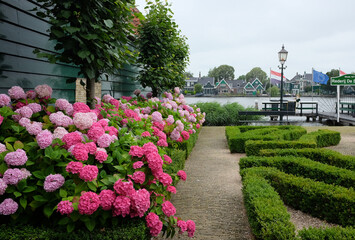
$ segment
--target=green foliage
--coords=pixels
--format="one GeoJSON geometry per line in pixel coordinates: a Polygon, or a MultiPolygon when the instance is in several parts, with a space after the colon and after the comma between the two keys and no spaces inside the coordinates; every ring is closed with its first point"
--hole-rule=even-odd
{"type": "Polygon", "coordinates": [[[194,87],[194,91],[197,93],[202,93],[203,92],[203,88],[201,84],[197,83],[199,84],[195,84],[194,87]]]}
{"type": "Polygon", "coordinates": [[[340,240],[355,239],[355,228],[353,227],[348,227],[344,228],[340,227],[324,228],[313,228],[311,227],[307,229],[303,229],[298,232],[300,239],[305,240],[340,240]]]}
{"type": "Polygon", "coordinates": [[[304,128],[297,126],[242,126],[238,127],[234,127],[226,128],[227,139],[230,150],[232,153],[237,152],[243,153],[246,151],[245,147],[245,143],[249,140],[257,140],[270,141],[275,140],[273,141],[280,140],[296,140],[306,133],[306,131],[304,128]],[[238,128],[240,131],[236,131],[232,128],[238,128]],[[227,131],[230,132],[227,135],[227,131]]]}
{"type": "Polygon", "coordinates": [[[225,80],[233,80],[234,78],[234,73],[235,71],[233,67],[229,65],[221,65],[218,67],[214,67],[214,68],[209,70],[208,75],[208,77],[212,77],[217,81],[224,79],[225,80]]]}
{"type": "Polygon", "coordinates": [[[251,157],[246,157],[241,159],[239,164],[241,168],[259,167],[261,166],[270,167],[274,167],[286,173],[292,174],[297,176],[301,176],[305,177],[330,184],[334,184],[348,188],[355,186],[355,172],[321,163],[302,157],[287,156],[277,157],[266,157],[255,156],[251,157]]]}
{"type": "Polygon", "coordinates": [[[276,86],[272,86],[272,87],[268,89],[268,92],[271,97],[275,97],[280,96],[280,89],[276,86]]]}
{"type": "Polygon", "coordinates": [[[254,167],[252,168],[248,168],[241,171],[242,176],[249,172],[253,172],[254,175],[261,176],[268,180],[270,183],[280,195],[285,204],[289,205],[304,212],[309,213],[314,216],[324,219],[330,222],[339,224],[343,226],[352,226],[355,221],[355,192],[353,188],[349,188],[349,189],[342,187],[315,181],[311,179],[296,176],[284,173],[274,168],[258,167],[254,167]]]}
{"type": "Polygon", "coordinates": [[[260,150],[259,155],[262,156],[303,156],[310,159],[323,163],[341,168],[347,169],[355,172],[355,156],[345,155],[333,150],[320,148],[306,148],[304,149],[266,149],[260,150]]]}
{"type": "Polygon", "coordinates": [[[302,136],[300,139],[300,141],[304,141],[306,142],[310,141],[314,141],[317,143],[317,147],[324,147],[333,146],[339,144],[341,137],[339,132],[333,131],[326,129],[319,129],[319,130],[315,132],[311,132],[307,134],[302,136]]]}
{"type": "Polygon", "coordinates": [[[264,85],[267,80],[267,75],[260,67],[256,67],[254,68],[246,74],[246,79],[247,81],[254,80],[256,78],[258,78],[264,85]]]}
{"type": "Polygon", "coordinates": [[[91,0],[83,1],[61,0],[38,0],[38,2],[43,3],[42,7],[37,12],[37,16],[50,20],[51,27],[49,31],[50,35],[50,39],[56,42],[55,49],[58,53],[52,53],[35,51],[39,57],[43,57],[48,59],[52,63],[60,62],[74,64],[80,67],[80,74],[82,74],[88,79],[93,79],[97,80],[102,73],[107,72],[112,72],[116,69],[120,68],[122,63],[126,63],[131,60],[133,55],[127,46],[128,38],[133,32],[133,28],[130,23],[133,16],[130,9],[135,2],[131,0],[120,1],[106,0],[91,0]]]}
{"type": "Polygon", "coordinates": [[[73,240],[80,239],[103,240],[109,240],[113,239],[118,240],[147,240],[151,238],[149,234],[149,230],[146,226],[144,219],[130,219],[130,221],[123,221],[123,219],[113,227],[106,227],[102,229],[98,229],[91,232],[83,230],[79,230],[69,233],[56,228],[44,227],[39,227],[27,225],[0,225],[0,239],[6,240],[29,239],[44,239],[48,240],[55,239],[60,239],[73,240]]]}
{"type": "Polygon", "coordinates": [[[243,190],[244,200],[250,225],[253,233],[257,239],[295,239],[295,227],[290,221],[290,216],[280,197],[265,179],[259,176],[256,176],[252,174],[244,174],[243,179],[243,190]]]}
{"type": "Polygon", "coordinates": [[[240,116],[238,111],[251,110],[253,109],[249,108],[246,109],[238,103],[229,103],[222,105],[216,102],[210,102],[202,103],[200,102],[195,105],[202,110],[200,112],[205,112],[206,116],[204,124],[206,126],[228,126],[239,125],[241,120],[256,120],[260,119],[260,116],[240,116]]]}
{"type": "Polygon", "coordinates": [[[138,28],[138,38],[136,42],[138,50],[139,50],[138,61],[142,68],[138,77],[138,81],[142,84],[143,87],[151,87],[152,89],[153,96],[158,96],[162,91],[178,87],[182,88],[185,84],[185,78],[184,72],[189,60],[189,48],[186,42],[186,37],[182,36],[177,24],[174,22],[172,12],[168,3],[163,3],[159,0],[154,2],[148,2],[149,13],[146,15],[146,19],[142,20],[141,24],[138,28]]]}

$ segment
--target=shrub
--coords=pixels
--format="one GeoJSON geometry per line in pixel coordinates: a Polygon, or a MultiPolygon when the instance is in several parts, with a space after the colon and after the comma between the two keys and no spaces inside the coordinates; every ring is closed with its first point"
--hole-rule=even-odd
{"type": "Polygon", "coordinates": [[[305,148],[316,148],[317,144],[314,142],[293,141],[265,141],[259,140],[255,141],[251,140],[248,140],[245,145],[245,151],[248,156],[258,155],[260,150],[265,149],[286,148],[300,149],[305,148]]]}
{"type": "Polygon", "coordinates": [[[324,228],[313,228],[311,227],[307,229],[303,229],[298,232],[300,239],[305,240],[336,240],[345,239],[343,240],[351,239],[355,239],[355,229],[352,227],[348,227],[344,228],[340,227],[324,228]]]}
{"type": "Polygon", "coordinates": [[[246,141],[251,140],[261,140],[265,141],[278,140],[295,140],[299,139],[302,135],[306,133],[305,129],[298,126],[242,126],[236,127],[226,128],[226,134],[228,142],[229,147],[231,152],[236,152],[245,153],[245,145],[246,141]]]}
{"type": "Polygon", "coordinates": [[[339,144],[341,138],[339,132],[333,131],[326,129],[319,129],[318,131],[309,133],[301,137],[300,140],[301,141],[309,142],[314,141],[317,143],[317,147],[322,147],[333,146],[339,144]]]}
{"type": "Polygon", "coordinates": [[[336,223],[345,226],[352,226],[355,221],[355,192],[353,188],[348,189],[343,187],[328,184],[321,182],[317,182],[313,180],[284,173],[274,168],[258,167],[251,168],[248,168],[241,171],[242,176],[249,172],[267,179],[270,183],[280,195],[284,202],[289,205],[304,212],[309,213],[314,216],[324,219],[330,222],[336,223]]]}
{"type": "Polygon", "coordinates": [[[295,239],[295,227],[290,221],[290,216],[279,195],[267,181],[261,177],[249,174],[244,170],[243,181],[243,195],[248,217],[253,233],[257,239],[295,239]]]}
{"type": "Polygon", "coordinates": [[[288,155],[297,156],[303,156],[310,159],[326,164],[350,170],[355,172],[355,156],[345,155],[333,150],[322,148],[305,148],[303,149],[263,149],[258,152],[258,155],[263,156],[290,156],[288,155]]]}
{"type": "Polygon", "coordinates": [[[201,109],[201,112],[206,112],[206,117],[204,125],[209,126],[230,126],[239,125],[241,120],[256,120],[260,119],[260,116],[240,116],[238,112],[246,110],[253,110],[248,108],[246,109],[238,103],[229,103],[222,105],[216,102],[200,103],[196,103],[196,106],[201,109]]]}
{"type": "Polygon", "coordinates": [[[303,157],[284,156],[282,157],[265,157],[255,156],[253,157],[246,157],[241,159],[239,163],[240,167],[243,168],[258,167],[262,166],[269,167],[274,167],[286,173],[313,179],[317,181],[321,181],[329,184],[333,184],[342,186],[348,188],[355,186],[355,172],[320,163],[303,157]]]}
{"type": "MultiPolygon", "coordinates": [[[[162,101],[156,98],[147,99],[142,96],[134,97],[123,97],[119,101],[106,94],[102,102],[98,99],[94,110],[83,103],[70,104],[66,99],[51,99],[52,88],[42,84],[26,94],[21,87],[14,87],[9,90],[9,96],[0,93],[0,173],[2,177],[0,183],[0,222],[17,225],[33,224],[57,228],[70,232],[85,227],[91,231],[105,227],[117,226],[120,217],[126,216],[144,218],[152,236],[156,236],[161,231],[168,236],[175,233],[177,222],[176,217],[164,214],[163,204],[171,198],[171,187],[180,179],[177,170],[185,164],[182,156],[186,151],[173,151],[185,145],[187,140],[195,142],[198,129],[203,122],[204,116],[199,110],[184,104],[183,96],[176,87],[175,93],[165,93],[162,101]],[[178,161],[170,167],[171,157],[178,161]]],[[[190,228],[187,233],[193,236],[194,229],[190,228]]],[[[190,143],[188,148],[191,152],[190,143]]]]}

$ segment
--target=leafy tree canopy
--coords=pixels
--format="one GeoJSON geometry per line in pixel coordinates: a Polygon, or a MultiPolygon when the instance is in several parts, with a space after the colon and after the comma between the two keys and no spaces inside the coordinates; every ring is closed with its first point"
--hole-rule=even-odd
{"type": "Polygon", "coordinates": [[[223,79],[228,80],[233,80],[234,78],[234,73],[235,71],[233,67],[228,65],[221,65],[218,67],[214,67],[214,68],[209,70],[208,75],[208,77],[214,77],[216,81],[217,79],[218,81],[223,79]]]}
{"type": "Polygon", "coordinates": [[[280,89],[276,86],[272,86],[272,87],[268,89],[269,93],[271,97],[275,97],[280,96],[280,89]]]}
{"type": "Polygon", "coordinates": [[[141,21],[141,25],[138,28],[138,33],[137,46],[139,50],[138,63],[141,65],[142,69],[138,78],[143,87],[151,87],[152,89],[153,96],[158,96],[162,91],[178,87],[182,88],[185,84],[185,77],[184,72],[189,60],[189,48],[186,42],[186,37],[182,35],[173,19],[173,14],[168,3],[157,0],[154,2],[147,2],[149,11],[145,19],[141,21]]]}
{"type": "Polygon", "coordinates": [[[246,80],[246,75],[240,75],[237,80],[246,80]]]}
{"type": "Polygon", "coordinates": [[[184,71],[185,78],[188,79],[189,79],[193,77],[193,73],[189,71],[185,72],[184,71]]]}
{"type": "Polygon", "coordinates": [[[198,83],[194,85],[194,90],[196,93],[200,93],[203,92],[203,88],[201,84],[198,83]]]}
{"type": "Polygon", "coordinates": [[[246,79],[247,81],[254,80],[256,78],[257,78],[264,84],[267,80],[268,78],[266,73],[259,67],[254,67],[253,69],[246,74],[246,79]]]}
{"type": "Polygon", "coordinates": [[[122,66],[122,64],[130,62],[134,60],[134,54],[128,47],[128,37],[133,34],[133,26],[130,21],[133,17],[131,9],[134,5],[135,0],[87,0],[83,1],[63,0],[38,0],[37,2],[43,4],[40,9],[35,8],[37,16],[48,19],[51,25],[49,30],[50,36],[50,40],[55,40],[56,44],[55,47],[56,53],[42,52],[35,50],[39,57],[43,57],[48,59],[52,63],[60,62],[74,64],[80,67],[80,73],[89,80],[97,80],[102,73],[111,73],[122,66]]]}

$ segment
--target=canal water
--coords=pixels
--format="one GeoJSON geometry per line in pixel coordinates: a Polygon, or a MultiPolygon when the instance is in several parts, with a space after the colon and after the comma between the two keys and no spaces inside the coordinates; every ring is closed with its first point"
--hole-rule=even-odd
{"type": "MultiPolygon", "coordinates": [[[[186,104],[193,105],[199,102],[203,103],[206,102],[216,102],[222,105],[228,103],[232,103],[236,102],[246,108],[251,107],[255,108],[257,106],[260,111],[263,106],[262,102],[269,102],[272,100],[280,100],[279,98],[261,97],[193,97],[185,96],[186,104]]],[[[318,112],[335,112],[336,106],[336,97],[320,97],[301,97],[300,101],[309,102],[318,102],[318,112]]],[[[324,125],[318,122],[306,122],[306,117],[296,116],[285,116],[284,120],[289,122],[295,125],[309,126],[322,125],[324,125]]],[[[284,100],[295,101],[295,97],[284,97],[284,100]]],[[[263,120],[268,121],[271,117],[264,117],[263,120]]]]}

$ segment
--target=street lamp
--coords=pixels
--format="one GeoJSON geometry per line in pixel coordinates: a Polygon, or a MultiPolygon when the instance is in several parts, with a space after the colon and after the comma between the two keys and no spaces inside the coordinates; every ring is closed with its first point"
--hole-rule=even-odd
{"type": "Polygon", "coordinates": [[[282,114],[283,108],[283,70],[286,69],[286,65],[284,68],[284,63],[286,62],[288,53],[284,48],[284,45],[282,45],[282,49],[278,52],[279,60],[281,64],[281,68],[279,65],[279,69],[281,69],[281,86],[280,103],[280,110],[281,112],[280,117],[280,121],[284,120],[283,119],[283,112],[282,114]]]}

